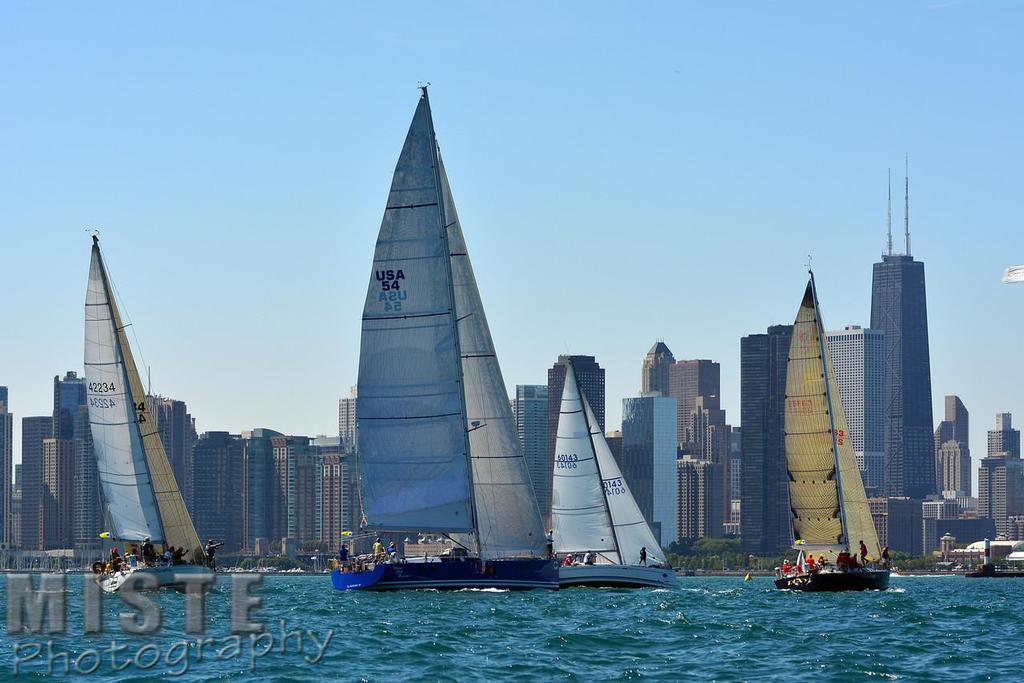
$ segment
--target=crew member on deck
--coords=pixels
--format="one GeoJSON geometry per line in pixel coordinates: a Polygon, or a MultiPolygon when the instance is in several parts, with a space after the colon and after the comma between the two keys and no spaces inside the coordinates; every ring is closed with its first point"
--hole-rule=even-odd
{"type": "Polygon", "coordinates": [[[811,554],[809,554],[806,559],[807,571],[808,573],[812,573],[816,571],[816,568],[814,556],[811,554]]]}
{"type": "Polygon", "coordinates": [[[113,573],[120,570],[122,561],[118,551],[116,547],[112,547],[110,553],[110,562],[113,573]]]}
{"type": "Polygon", "coordinates": [[[215,556],[216,548],[224,545],[224,543],[215,543],[211,537],[203,550],[206,556],[207,564],[210,569],[215,569],[215,556]]]}
{"type": "Polygon", "coordinates": [[[860,559],[861,565],[866,565],[867,561],[867,553],[868,555],[867,547],[862,539],[859,543],[859,549],[860,559]]]}
{"type": "Polygon", "coordinates": [[[554,532],[553,529],[549,529],[547,535],[546,539],[547,545],[546,544],[547,558],[552,559],[554,555],[553,550],[553,536],[554,532]]]}
{"type": "Polygon", "coordinates": [[[384,547],[379,537],[375,541],[372,547],[373,555],[375,561],[379,561],[384,553],[384,547]]]}
{"type": "Polygon", "coordinates": [[[339,564],[343,567],[348,564],[348,560],[349,552],[346,544],[343,543],[340,548],[338,552],[338,556],[339,564]]]}
{"type": "Polygon", "coordinates": [[[148,536],[144,538],[144,541],[142,547],[142,554],[145,565],[153,566],[156,559],[156,555],[154,547],[148,536]]]}
{"type": "Polygon", "coordinates": [[[888,546],[884,546],[881,551],[881,565],[883,569],[888,569],[890,564],[890,557],[889,550],[888,546]]]}
{"type": "Polygon", "coordinates": [[[640,555],[639,564],[646,566],[647,564],[647,551],[645,546],[640,549],[640,555]]]}

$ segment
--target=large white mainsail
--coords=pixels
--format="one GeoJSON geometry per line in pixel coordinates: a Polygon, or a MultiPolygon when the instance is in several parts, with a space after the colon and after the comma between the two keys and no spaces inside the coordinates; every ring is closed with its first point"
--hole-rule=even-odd
{"type": "Polygon", "coordinates": [[[838,388],[829,358],[812,273],[794,324],[787,369],[785,419],[785,442],[790,495],[795,537],[804,550],[833,554],[845,550],[856,553],[862,540],[870,558],[877,560],[881,555],[859,468],[855,458],[838,388]]]}
{"type": "Polygon", "coordinates": [[[575,552],[598,551],[603,560],[621,564],[635,564],[639,562],[641,549],[645,547],[650,564],[666,564],[665,557],[626,482],[584,394],[580,389],[571,361],[567,365],[556,442],[552,497],[552,522],[555,533],[555,547],[558,552],[575,552]]]}
{"type": "Polygon", "coordinates": [[[149,536],[154,544],[171,545],[192,550],[196,559],[202,559],[202,549],[194,527],[185,507],[160,439],[155,418],[148,407],[96,238],[94,236],[85,308],[85,369],[89,418],[100,479],[114,538],[127,541],[140,541],[149,536]]]}
{"type": "Polygon", "coordinates": [[[484,559],[541,554],[545,541],[539,513],[520,448],[505,388],[452,196],[436,144],[427,93],[424,89],[397,166],[374,256],[374,268],[364,309],[358,387],[359,452],[366,527],[389,530],[475,532],[479,553],[484,559]]]}

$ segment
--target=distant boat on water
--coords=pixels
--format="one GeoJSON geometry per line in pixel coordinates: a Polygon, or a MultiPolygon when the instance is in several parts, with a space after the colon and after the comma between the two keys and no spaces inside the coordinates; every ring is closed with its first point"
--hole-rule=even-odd
{"type": "Polygon", "coordinates": [[[331,572],[332,583],[337,589],[482,588],[525,589],[558,587],[557,569],[546,555],[546,540],[480,296],[436,139],[427,91],[424,87],[397,165],[379,234],[363,313],[357,400],[358,452],[364,530],[398,534],[427,533],[446,536],[455,546],[443,556],[404,558],[381,554],[331,572]]]}

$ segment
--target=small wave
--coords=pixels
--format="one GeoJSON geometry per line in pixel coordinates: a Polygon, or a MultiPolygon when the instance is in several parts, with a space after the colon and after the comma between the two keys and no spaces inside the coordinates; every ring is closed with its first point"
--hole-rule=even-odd
{"type": "Polygon", "coordinates": [[[487,588],[465,588],[454,591],[458,593],[465,592],[499,593],[505,593],[512,592],[508,589],[503,589],[491,587],[487,588]]]}

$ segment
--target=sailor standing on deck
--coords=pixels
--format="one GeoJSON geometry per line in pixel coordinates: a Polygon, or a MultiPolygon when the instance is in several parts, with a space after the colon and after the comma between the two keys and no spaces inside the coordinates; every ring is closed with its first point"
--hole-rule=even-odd
{"type": "Polygon", "coordinates": [[[224,545],[224,543],[215,543],[211,537],[203,550],[206,556],[207,564],[210,569],[215,569],[215,556],[216,548],[224,545]]]}
{"type": "Polygon", "coordinates": [[[647,564],[647,551],[645,546],[640,549],[640,559],[639,564],[646,566],[647,564]]]}
{"type": "Polygon", "coordinates": [[[144,563],[149,566],[153,566],[156,559],[156,555],[154,547],[150,539],[150,537],[146,536],[141,549],[144,563]]]}
{"type": "Polygon", "coordinates": [[[554,537],[554,533],[553,529],[549,529],[547,535],[546,540],[547,546],[546,544],[547,558],[552,559],[554,555],[553,550],[554,537]]]}

